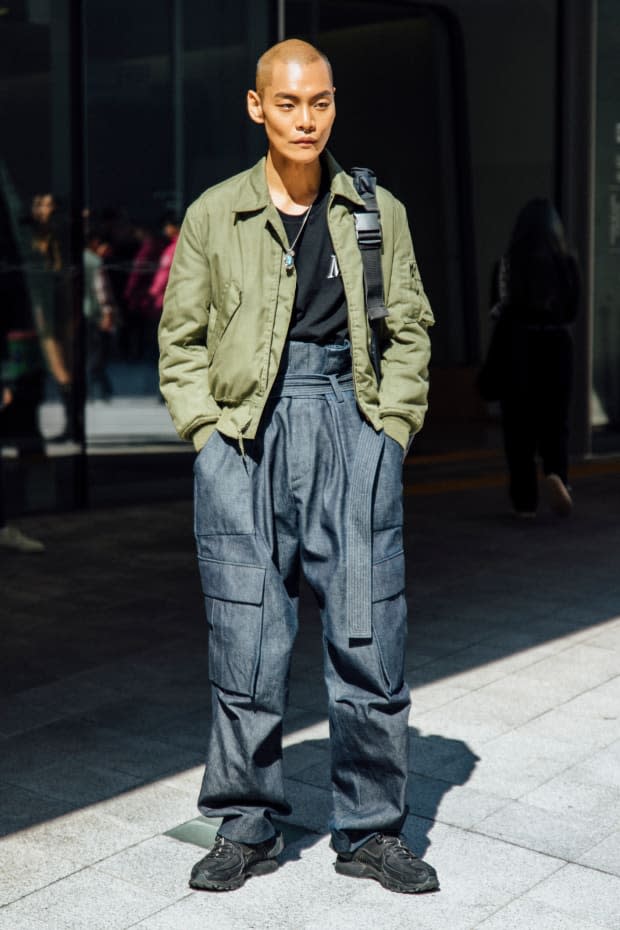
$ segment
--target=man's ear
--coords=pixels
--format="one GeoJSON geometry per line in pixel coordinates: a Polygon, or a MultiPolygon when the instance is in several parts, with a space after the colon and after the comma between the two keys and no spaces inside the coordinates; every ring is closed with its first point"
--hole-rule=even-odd
{"type": "Polygon", "coordinates": [[[253,90],[249,90],[247,94],[247,110],[251,120],[258,124],[264,124],[264,118],[262,104],[260,97],[257,92],[253,90]]]}

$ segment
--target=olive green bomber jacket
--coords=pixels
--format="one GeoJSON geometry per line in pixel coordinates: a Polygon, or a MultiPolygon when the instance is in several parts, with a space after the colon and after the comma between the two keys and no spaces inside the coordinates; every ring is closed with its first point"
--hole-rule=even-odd
{"type": "MultiPolygon", "coordinates": [[[[254,438],[285,346],[295,295],[296,273],[285,269],[282,258],[289,245],[282,221],[268,194],[264,157],[252,168],[209,189],[187,209],[169,278],[159,330],[161,390],[178,433],[200,450],[215,429],[240,441],[254,438]]],[[[369,330],[365,305],[362,261],[355,233],[353,211],[364,205],[351,180],[327,152],[324,163],[330,175],[328,226],[343,282],[347,304],[356,399],[363,416],[378,430],[382,429],[406,448],[412,436],[421,428],[427,407],[429,343],[427,329],[434,319],[420,279],[403,205],[384,189],[377,189],[383,235],[382,267],[388,317],[383,321],[382,380],[379,391],[369,353],[369,330]]]]}

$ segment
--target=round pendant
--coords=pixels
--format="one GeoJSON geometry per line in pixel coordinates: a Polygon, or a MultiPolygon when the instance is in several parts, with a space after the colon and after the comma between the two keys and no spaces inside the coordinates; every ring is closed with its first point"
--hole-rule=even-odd
{"type": "Polygon", "coordinates": [[[283,259],[284,265],[287,270],[291,270],[294,266],[294,254],[291,252],[286,252],[283,259]]]}

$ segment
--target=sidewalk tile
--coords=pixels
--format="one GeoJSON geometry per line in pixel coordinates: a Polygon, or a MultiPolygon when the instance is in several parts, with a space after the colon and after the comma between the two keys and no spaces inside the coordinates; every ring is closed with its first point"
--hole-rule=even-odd
{"type": "Polygon", "coordinates": [[[600,718],[608,719],[617,723],[620,719],[620,674],[618,676],[580,695],[565,705],[564,709],[577,717],[600,718]]]}
{"type": "Polygon", "coordinates": [[[434,771],[450,762],[457,763],[461,766],[463,783],[468,779],[479,758],[463,740],[449,738],[441,735],[425,732],[410,724],[409,731],[409,771],[417,774],[431,776],[434,771]]]}
{"type": "Polygon", "coordinates": [[[29,919],[35,928],[38,922],[51,930],[123,930],[144,917],[159,910],[168,903],[168,899],[150,890],[138,889],[125,882],[91,869],[85,869],[13,903],[0,913],[6,920],[5,924],[0,923],[1,929],[19,926],[20,920],[25,928],[29,919]]]}
{"type": "Polygon", "coordinates": [[[114,798],[138,784],[138,778],[99,766],[86,765],[74,758],[63,760],[51,765],[20,771],[16,779],[24,789],[66,802],[72,807],[78,808],[110,798],[114,798]]]}
{"type": "Polygon", "coordinates": [[[409,779],[407,799],[411,813],[426,818],[436,820],[441,823],[468,828],[472,827],[508,803],[505,799],[471,790],[463,786],[454,786],[448,782],[413,774],[409,779]]]}
{"type": "Polygon", "coordinates": [[[50,930],[50,926],[46,919],[42,918],[43,922],[29,914],[22,914],[15,913],[12,905],[0,911],[0,930],[50,930]]]}
{"type": "Polygon", "coordinates": [[[555,740],[574,746],[576,759],[605,748],[617,740],[620,733],[620,724],[616,719],[587,711],[588,704],[581,704],[574,710],[575,702],[582,699],[578,698],[556,709],[552,709],[538,718],[528,722],[517,730],[525,739],[532,737],[555,740]]]}
{"type": "Polygon", "coordinates": [[[49,705],[33,703],[27,700],[21,695],[3,698],[0,704],[0,738],[14,736],[42,726],[63,717],[65,712],[49,705]]]}
{"type": "Polygon", "coordinates": [[[198,795],[204,772],[204,765],[201,764],[173,774],[163,777],[160,781],[161,784],[167,784],[182,792],[192,800],[195,806],[197,802],[198,795]]]}
{"type": "Polygon", "coordinates": [[[243,917],[240,913],[232,914],[214,913],[206,894],[200,902],[195,894],[173,905],[169,905],[150,917],[133,926],[131,930],[207,930],[212,927],[216,930],[251,930],[248,924],[242,924],[243,917]]]}
{"type": "Polygon", "coordinates": [[[549,642],[507,655],[504,649],[498,645],[492,646],[481,642],[418,670],[422,673],[427,671],[431,683],[440,676],[443,684],[471,691],[505,678],[509,674],[533,664],[553,652],[553,645],[549,642]]]}
{"type": "Polygon", "coordinates": [[[173,900],[179,900],[189,894],[188,880],[193,864],[201,858],[205,850],[164,836],[155,836],[111,856],[97,863],[94,868],[99,871],[122,880],[130,884],[173,900]]]}
{"type": "Polygon", "coordinates": [[[80,865],[58,855],[50,856],[48,851],[39,848],[33,843],[25,844],[20,833],[3,838],[0,842],[0,907],[1,907],[80,869],[80,865]]]}
{"type": "Polygon", "coordinates": [[[195,800],[191,799],[183,792],[170,785],[158,781],[132,789],[98,804],[96,809],[97,813],[113,819],[123,824],[151,834],[164,832],[179,824],[191,819],[195,814],[195,800]]]}
{"type": "MultiPolygon", "coordinates": [[[[563,867],[564,862],[558,858],[538,853],[498,839],[445,824],[428,822],[430,846],[425,851],[412,842],[412,848],[430,862],[437,869],[442,890],[451,901],[459,904],[489,904],[495,908],[534,887],[544,878],[551,875],[563,867]]],[[[411,830],[415,829],[414,818],[409,816],[404,833],[409,837],[411,830]]]]}
{"type": "MultiPolygon", "coordinates": [[[[41,706],[56,711],[57,715],[72,716],[93,709],[117,699],[118,695],[113,687],[109,687],[74,676],[70,676],[54,682],[25,690],[21,692],[20,696],[23,701],[36,706],[41,706]]],[[[44,719],[40,723],[46,723],[44,719]]]]}
{"type": "Polygon", "coordinates": [[[518,801],[509,804],[476,824],[476,831],[536,851],[567,860],[574,860],[582,853],[609,835],[614,823],[606,818],[595,818],[570,810],[553,812],[518,801]]]}
{"type": "Polygon", "coordinates": [[[203,756],[206,749],[211,716],[209,709],[205,708],[188,712],[165,723],[156,724],[147,735],[169,745],[186,751],[193,755],[197,754],[203,756]]]}
{"type": "Polygon", "coordinates": [[[565,913],[526,896],[512,902],[499,910],[489,918],[479,925],[479,930],[605,930],[604,925],[575,917],[575,915],[565,913]]]}
{"type": "Polygon", "coordinates": [[[620,653],[620,619],[614,622],[610,622],[604,630],[592,638],[588,640],[588,645],[613,650],[620,653]]]}
{"type": "MultiPolygon", "coordinates": [[[[453,683],[440,677],[440,679],[423,685],[414,685],[410,692],[412,707],[410,719],[414,722],[418,714],[444,706],[463,697],[469,693],[469,689],[453,683]]],[[[406,680],[410,685],[412,677],[406,672],[406,680]]],[[[432,675],[433,669],[429,667],[429,674],[432,675]]]]}
{"type": "MultiPolygon", "coordinates": [[[[467,781],[468,787],[484,793],[488,793],[509,799],[517,799],[572,766],[588,752],[579,746],[548,738],[542,738],[527,733],[527,727],[522,727],[485,744],[476,751],[481,758],[467,781]]],[[[457,761],[438,767],[434,773],[436,777],[461,784],[465,774],[462,762],[457,761]]],[[[455,727],[451,721],[451,728],[454,733],[455,727]]]]}
{"type": "Polygon", "coordinates": [[[548,657],[522,671],[519,676],[529,683],[533,692],[551,682],[557,698],[557,703],[565,701],[591,689],[617,676],[618,672],[618,656],[615,651],[592,646],[586,643],[580,643],[556,655],[548,657]]]}
{"type": "Polygon", "coordinates": [[[86,808],[38,824],[24,831],[20,835],[26,849],[32,843],[51,857],[57,856],[83,865],[89,865],[99,860],[147,838],[150,834],[149,830],[121,824],[118,820],[99,814],[96,808],[86,808]]]}
{"type": "Polygon", "coordinates": [[[573,864],[568,864],[556,874],[551,876],[530,891],[529,897],[536,902],[542,902],[578,919],[593,922],[611,930],[616,930],[620,925],[620,878],[573,864]]]}
{"type": "Polygon", "coordinates": [[[606,784],[595,784],[580,777],[580,770],[578,765],[552,779],[526,795],[521,799],[526,803],[561,815],[575,813],[595,821],[599,821],[601,825],[608,824],[612,830],[614,823],[620,824],[620,787],[606,784]]]}
{"type": "MultiPolygon", "coordinates": [[[[451,930],[472,930],[490,913],[491,905],[462,903],[457,909],[441,892],[421,895],[398,895],[385,890],[378,883],[367,880],[363,881],[341,877],[342,884],[356,882],[359,891],[352,900],[336,903],[322,914],[319,924],[315,916],[302,922],[300,930],[367,930],[382,928],[402,928],[411,927],[417,930],[437,930],[442,927],[451,930]]],[[[286,929],[297,930],[288,924],[286,929]]]]}
{"type": "MultiPolygon", "coordinates": [[[[605,872],[612,873],[620,878],[620,830],[616,830],[599,844],[581,854],[577,859],[578,863],[585,866],[605,872]]],[[[620,817],[616,817],[615,822],[616,824],[620,823],[620,817]]]]}
{"type": "Polygon", "coordinates": [[[31,826],[60,816],[65,814],[70,804],[56,798],[51,798],[24,790],[12,784],[0,783],[0,836],[8,835],[31,826]]]}
{"type": "Polygon", "coordinates": [[[574,770],[575,776],[587,784],[604,785],[620,790],[620,739],[603,749],[591,754],[577,765],[574,770]]]}

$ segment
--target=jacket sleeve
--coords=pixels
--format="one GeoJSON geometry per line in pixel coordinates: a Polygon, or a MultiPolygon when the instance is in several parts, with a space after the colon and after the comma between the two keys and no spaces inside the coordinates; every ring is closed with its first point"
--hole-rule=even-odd
{"type": "Polygon", "coordinates": [[[384,321],[384,341],[382,353],[382,378],[380,390],[380,413],[385,431],[406,450],[414,434],[421,429],[427,408],[428,382],[428,365],[430,357],[430,341],[427,330],[435,321],[420,278],[404,206],[398,201],[394,204],[393,237],[393,256],[389,279],[389,289],[385,296],[389,315],[384,321]]]}
{"type": "Polygon", "coordinates": [[[160,388],[178,433],[183,439],[191,439],[198,449],[212,432],[221,412],[209,389],[207,355],[207,331],[211,301],[211,283],[209,265],[206,254],[207,236],[207,220],[204,212],[199,213],[193,205],[188,210],[182,226],[170,272],[159,329],[160,363],[160,388]]]}

